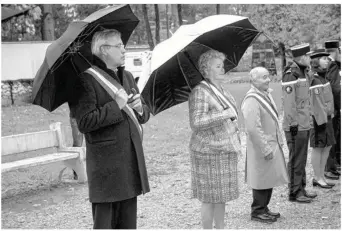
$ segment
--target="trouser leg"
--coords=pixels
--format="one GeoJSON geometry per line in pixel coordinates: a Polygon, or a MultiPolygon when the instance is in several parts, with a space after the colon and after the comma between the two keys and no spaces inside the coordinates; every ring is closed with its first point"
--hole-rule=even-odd
{"type": "Polygon", "coordinates": [[[340,162],[340,120],[341,119],[337,117],[339,116],[335,116],[332,120],[334,130],[334,134],[336,142],[331,148],[329,154],[326,164],[325,169],[326,172],[333,172],[337,170],[337,166],[340,162]]]}
{"type": "Polygon", "coordinates": [[[92,211],[94,224],[93,228],[96,229],[136,229],[137,219],[137,197],[121,201],[109,203],[92,203],[92,211]]]}
{"type": "Polygon", "coordinates": [[[117,222],[117,226],[114,228],[119,229],[136,229],[137,227],[137,197],[135,197],[121,202],[120,205],[120,212],[119,219],[117,222]]]}
{"type": "Polygon", "coordinates": [[[93,229],[113,229],[113,222],[116,218],[114,216],[118,214],[115,210],[115,208],[114,203],[92,203],[92,211],[94,226],[93,224],[93,229]]]}
{"type": "Polygon", "coordinates": [[[289,187],[289,197],[293,198],[304,195],[304,191],[306,184],[306,174],[305,170],[307,159],[308,146],[309,138],[309,131],[298,131],[297,135],[293,137],[290,132],[285,132],[285,136],[286,138],[289,151],[289,160],[287,165],[287,169],[290,180],[289,187]]]}
{"type": "Polygon", "coordinates": [[[252,217],[254,215],[262,214],[266,212],[267,206],[270,200],[270,192],[269,194],[270,189],[263,189],[261,190],[253,189],[252,193],[253,195],[253,201],[251,207],[252,212],[251,213],[252,217]]]}

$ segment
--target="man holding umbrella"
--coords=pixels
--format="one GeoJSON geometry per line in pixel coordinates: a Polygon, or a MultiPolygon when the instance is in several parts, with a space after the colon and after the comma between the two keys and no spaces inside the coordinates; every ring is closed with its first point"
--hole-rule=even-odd
{"type": "Polygon", "coordinates": [[[142,128],[140,124],[149,121],[149,111],[140,95],[132,74],[123,69],[125,49],[124,47],[139,21],[128,4],[111,6],[98,10],[83,20],[71,22],[64,34],[48,46],[43,63],[37,73],[33,85],[33,103],[50,111],[54,110],[64,103],[68,102],[71,115],[75,118],[80,132],[84,134],[86,145],[86,164],[89,189],[89,199],[92,204],[92,211],[95,228],[107,229],[111,228],[136,229],[137,201],[137,195],[150,192],[142,144],[142,128]]]}
{"type": "Polygon", "coordinates": [[[97,32],[92,36],[91,51],[93,55],[93,66],[80,74],[80,78],[74,89],[75,96],[70,105],[71,110],[75,116],[79,129],[85,136],[87,152],[86,164],[89,187],[89,199],[92,204],[92,211],[94,223],[94,229],[108,229],[112,228],[125,229],[136,229],[137,203],[137,196],[150,191],[148,182],[143,150],[140,124],[149,121],[149,111],[140,96],[132,74],[119,67],[124,64],[124,55],[125,51],[120,32],[114,29],[106,29],[97,32]],[[130,93],[134,96],[129,97],[130,93]]]}

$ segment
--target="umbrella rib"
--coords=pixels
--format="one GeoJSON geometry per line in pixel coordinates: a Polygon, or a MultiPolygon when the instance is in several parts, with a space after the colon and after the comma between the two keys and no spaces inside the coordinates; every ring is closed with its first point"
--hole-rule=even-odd
{"type": "Polygon", "coordinates": [[[93,34],[93,31],[100,25],[98,24],[94,24],[93,26],[89,27],[87,31],[85,29],[84,33],[82,33],[79,37],[79,41],[82,42],[83,42],[85,38],[87,38],[92,32],[93,34]],[[82,37],[84,37],[83,41],[82,38],[82,37]]]}
{"type": "Polygon", "coordinates": [[[240,29],[247,30],[255,32],[260,32],[256,29],[252,29],[246,28],[235,26],[234,26],[227,25],[222,27],[226,27],[236,28],[240,29]]]}
{"type": "MultiPolygon", "coordinates": [[[[186,82],[189,87],[190,88],[191,88],[190,83],[189,85],[188,79],[187,79],[185,74],[183,70],[183,68],[180,68],[181,71],[186,82]]],[[[178,57],[178,53],[177,56],[177,61],[179,66],[181,67],[180,61],[178,57]]],[[[191,62],[190,59],[189,61],[191,62]]]]}

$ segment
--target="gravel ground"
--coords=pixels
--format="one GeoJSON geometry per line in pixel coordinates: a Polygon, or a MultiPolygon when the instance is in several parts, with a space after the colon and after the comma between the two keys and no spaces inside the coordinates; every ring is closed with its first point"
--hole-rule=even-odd
{"type": "MultiPolygon", "coordinates": [[[[148,168],[155,168],[149,173],[151,192],[139,197],[138,202],[138,229],[200,229],[200,202],[190,198],[190,169],[187,153],[182,146],[168,153],[152,159],[148,158],[148,168]]],[[[2,200],[2,228],[33,229],[92,229],[91,205],[88,201],[87,185],[74,183],[61,183],[52,188],[23,194],[2,200]]],[[[233,229],[340,229],[340,213],[340,182],[331,190],[315,189],[319,196],[310,204],[304,204],[292,203],[287,200],[287,187],[283,186],[275,188],[270,204],[270,208],[281,213],[281,217],[275,224],[264,224],[252,221],[250,219],[251,189],[243,182],[244,176],[243,171],[239,171],[239,177],[240,197],[236,200],[226,203],[225,228],[233,229]]],[[[243,169],[244,163],[244,158],[239,159],[239,169],[243,169]]],[[[308,166],[308,179],[311,179],[312,172],[308,166]]],[[[312,191],[312,185],[308,183],[308,190],[312,191]]]]}

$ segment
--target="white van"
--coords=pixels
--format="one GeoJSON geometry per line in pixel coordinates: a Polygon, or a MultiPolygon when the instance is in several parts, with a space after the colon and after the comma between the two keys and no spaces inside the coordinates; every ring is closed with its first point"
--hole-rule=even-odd
{"type": "Polygon", "coordinates": [[[138,51],[134,52],[134,51],[125,53],[125,70],[130,71],[133,75],[136,80],[139,80],[136,78],[140,78],[143,69],[143,65],[147,63],[146,59],[148,55],[148,54],[152,53],[151,51],[147,50],[145,51],[138,51]]]}

